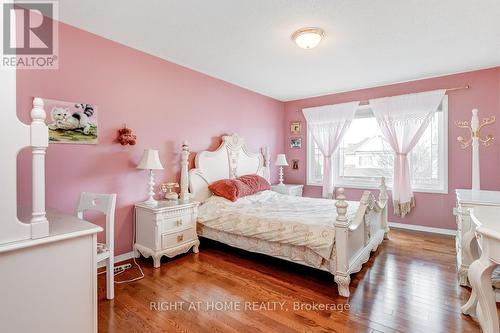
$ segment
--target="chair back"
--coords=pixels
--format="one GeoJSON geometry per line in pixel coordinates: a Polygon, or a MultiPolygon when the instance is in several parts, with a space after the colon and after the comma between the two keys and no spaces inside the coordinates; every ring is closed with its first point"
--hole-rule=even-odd
{"type": "Polygon", "coordinates": [[[83,215],[85,211],[96,211],[100,212],[104,214],[106,218],[106,245],[114,256],[114,220],[116,201],[116,194],[101,194],[85,192],[81,192],[79,201],[77,209],[76,214],[79,219],[83,219],[83,215]]]}

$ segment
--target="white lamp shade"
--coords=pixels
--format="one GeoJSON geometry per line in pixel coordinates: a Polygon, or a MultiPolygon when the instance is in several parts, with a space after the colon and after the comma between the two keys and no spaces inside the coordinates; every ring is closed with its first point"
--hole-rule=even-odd
{"type": "Polygon", "coordinates": [[[276,160],[275,165],[278,166],[289,166],[288,162],[287,162],[285,154],[278,154],[276,160]]]}
{"type": "Polygon", "coordinates": [[[161,163],[159,158],[159,154],[158,150],[149,149],[145,149],[141,160],[137,167],[139,169],[144,169],[155,170],[164,169],[161,163]]]}

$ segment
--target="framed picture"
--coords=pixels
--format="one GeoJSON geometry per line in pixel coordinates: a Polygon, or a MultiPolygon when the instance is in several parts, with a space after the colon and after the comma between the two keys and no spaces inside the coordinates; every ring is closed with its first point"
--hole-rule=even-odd
{"type": "Polygon", "coordinates": [[[299,121],[293,121],[290,126],[290,130],[292,134],[300,134],[301,132],[301,122],[299,121]]]}
{"type": "Polygon", "coordinates": [[[292,162],[292,169],[294,170],[298,170],[299,168],[299,160],[297,159],[293,159],[292,162]]]}
{"type": "Polygon", "coordinates": [[[70,102],[47,99],[44,99],[44,108],[47,113],[47,122],[49,130],[49,143],[84,144],[97,144],[98,132],[98,119],[97,108],[94,104],[70,102]]]}
{"type": "Polygon", "coordinates": [[[290,141],[290,148],[296,149],[300,149],[302,146],[302,138],[291,138],[290,141]]]}

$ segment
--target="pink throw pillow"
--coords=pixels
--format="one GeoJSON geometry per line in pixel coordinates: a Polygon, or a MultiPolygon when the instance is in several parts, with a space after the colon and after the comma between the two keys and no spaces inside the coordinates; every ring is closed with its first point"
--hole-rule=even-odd
{"type": "Polygon", "coordinates": [[[254,174],[250,175],[248,175],[240,176],[238,179],[244,183],[250,188],[252,192],[251,194],[253,194],[266,190],[270,190],[271,187],[268,181],[264,178],[258,175],[254,174]]]}

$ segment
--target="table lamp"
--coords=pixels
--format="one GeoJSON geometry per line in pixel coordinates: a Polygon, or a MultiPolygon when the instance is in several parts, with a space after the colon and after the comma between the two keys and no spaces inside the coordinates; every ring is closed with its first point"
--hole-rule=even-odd
{"type": "Polygon", "coordinates": [[[148,205],[153,206],[157,205],[157,201],[154,198],[154,177],[153,170],[159,170],[164,169],[161,163],[159,158],[159,154],[158,150],[150,149],[145,149],[141,160],[136,169],[144,169],[149,170],[150,174],[149,175],[149,181],[148,186],[149,184],[148,192],[149,198],[143,203],[148,205]]]}
{"type": "Polygon", "coordinates": [[[279,172],[279,185],[283,186],[284,185],[283,180],[283,166],[289,166],[288,162],[287,162],[285,154],[278,154],[276,160],[275,165],[280,167],[279,172]]]}

